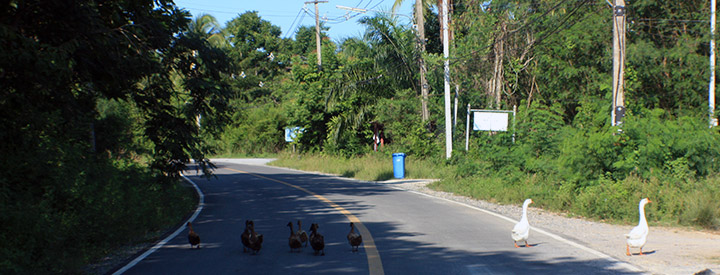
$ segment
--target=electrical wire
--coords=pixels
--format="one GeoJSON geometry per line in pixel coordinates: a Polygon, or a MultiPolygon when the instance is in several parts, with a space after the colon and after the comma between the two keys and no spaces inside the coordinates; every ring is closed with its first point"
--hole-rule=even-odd
{"type": "Polygon", "coordinates": [[[304,20],[306,14],[304,12],[301,16],[300,20],[298,22],[297,26],[296,26],[294,31],[292,32],[295,33],[299,30],[300,26],[301,28],[302,23],[304,20]]]}
{"type": "MultiPolygon", "coordinates": [[[[471,56],[475,55],[479,52],[487,50],[493,47],[499,43],[503,42],[508,39],[510,34],[526,29],[536,22],[541,18],[546,16],[551,12],[557,9],[563,3],[568,2],[565,0],[558,4],[557,4],[550,9],[534,19],[530,22],[525,24],[519,28],[509,32],[501,38],[496,40],[491,44],[487,46],[470,52],[461,56],[456,57],[452,57],[451,65],[469,60],[471,56]]],[[[579,5],[562,20],[559,26],[561,26],[582,6],[592,0],[583,0],[579,5]]],[[[544,36],[541,40],[546,38],[550,35],[555,33],[560,30],[560,27],[556,28],[548,34],[544,36]]],[[[540,41],[536,41],[536,45],[539,44],[540,41]]]]}
{"type": "Polygon", "coordinates": [[[302,7],[298,12],[298,13],[288,29],[284,38],[288,38],[290,35],[291,31],[292,31],[294,26],[297,21],[298,17],[300,17],[302,13],[302,7]]]}
{"type": "Polygon", "coordinates": [[[630,21],[647,22],[659,22],[680,23],[709,23],[710,20],[706,20],[686,19],[673,19],[651,18],[628,18],[626,19],[630,21]]]}
{"type": "MultiPolygon", "coordinates": [[[[584,5],[588,3],[590,1],[585,1],[581,3],[565,17],[559,25],[559,26],[563,26],[570,18],[572,16],[584,5]]],[[[554,30],[537,40],[536,41],[535,45],[537,45],[545,39],[551,35],[555,34],[561,30],[560,28],[555,28],[554,30]]],[[[578,24],[577,23],[582,21],[584,18],[581,20],[577,21],[570,25],[578,24]]]]}

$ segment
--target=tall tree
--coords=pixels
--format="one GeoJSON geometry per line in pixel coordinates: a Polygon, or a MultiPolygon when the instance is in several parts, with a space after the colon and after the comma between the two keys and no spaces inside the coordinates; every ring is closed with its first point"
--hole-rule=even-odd
{"type": "MultiPolygon", "coordinates": [[[[427,70],[426,64],[423,55],[426,50],[424,11],[427,5],[421,0],[415,0],[415,13],[414,11],[415,24],[417,27],[417,39],[419,54],[418,53],[419,76],[419,86],[421,97],[421,111],[423,122],[429,119],[428,101],[429,91],[429,87],[426,76],[427,70]]],[[[396,0],[393,5],[393,14],[404,0],[396,0]]]]}
{"type": "Polygon", "coordinates": [[[105,117],[101,116],[103,102],[114,100],[125,102],[138,110],[141,124],[136,126],[144,137],[151,141],[149,163],[162,183],[177,177],[191,157],[206,165],[204,150],[195,122],[195,114],[219,115],[224,97],[222,84],[205,85],[221,79],[223,55],[210,50],[197,40],[181,35],[188,23],[188,13],[175,6],[171,1],[133,0],[51,2],[49,1],[4,1],[0,10],[0,107],[0,162],[5,169],[0,174],[0,222],[5,226],[0,238],[14,240],[0,252],[5,261],[0,264],[0,273],[76,273],[69,269],[87,260],[87,231],[80,228],[96,228],[97,221],[81,221],[86,206],[96,206],[101,203],[83,197],[105,190],[107,178],[98,169],[113,165],[105,153],[93,150],[96,138],[103,138],[102,143],[123,143],[121,139],[111,140],[112,135],[94,136],[94,129],[105,117]],[[187,76],[183,93],[173,87],[170,81],[173,70],[187,76]],[[187,99],[187,103],[178,104],[178,98],[187,99]]]}
{"type": "MultiPolygon", "coordinates": [[[[602,53],[597,51],[605,46],[604,41],[596,36],[602,35],[602,25],[597,22],[603,18],[598,12],[604,10],[604,6],[587,6],[587,1],[570,3],[546,1],[530,3],[507,1],[494,1],[481,5],[466,5],[456,19],[457,26],[457,57],[453,62],[457,67],[465,86],[477,91],[484,91],[483,101],[477,103],[492,108],[500,108],[517,104],[522,99],[527,99],[528,104],[540,96],[551,96],[550,102],[561,94],[579,95],[575,89],[567,92],[567,87],[577,85],[579,89],[589,89],[587,82],[576,80],[570,81],[557,73],[559,63],[569,64],[562,69],[576,68],[566,72],[568,77],[587,77],[593,79],[598,77],[595,64],[601,60],[602,53]],[[570,57],[577,54],[588,58],[577,59],[570,57]],[[583,37],[579,42],[567,37],[583,37]],[[577,43],[583,43],[582,47],[575,47],[577,43]],[[547,87],[551,82],[553,87],[547,87]]],[[[569,107],[568,111],[573,113],[574,107],[569,107]]]]}
{"type": "MultiPolygon", "coordinates": [[[[90,128],[94,113],[95,103],[98,98],[117,98],[132,100],[148,118],[146,128],[148,137],[156,143],[154,167],[174,176],[182,170],[192,148],[198,144],[192,139],[195,129],[170,124],[166,116],[173,116],[172,98],[174,94],[169,79],[172,70],[189,70],[192,65],[210,64],[190,60],[198,58],[191,53],[198,49],[187,40],[178,39],[174,34],[180,33],[188,23],[188,14],[166,1],[131,1],[119,0],[110,2],[81,1],[71,4],[41,4],[35,1],[14,2],[2,13],[3,56],[2,60],[4,68],[2,93],[5,99],[3,109],[9,115],[2,117],[20,125],[72,125],[77,131],[73,137],[66,136],[74,131],[65,131],[57,133],[78,141],[70,143],[90,146],[90,128]],[[43,117],[43,113],[61,120],[51,123],[30,123],[30,119],[43,117]],[[178,54],[181,49],[187,50],[185,59],[166,58],[178,54]],[[171,143],[180,147],[173,150],[157,143],[171,143]],[[33,103],[18,109],[17,101],[33,103]]],[[[39,136],[29,128],[14,127],[4,133],[21,135],[12,137],[20,140],[23,135],[39,136]]],[[[196,90],[191,96],[204,97],[213,91],[196,90]]]]}
{"type": "Polygon", "coordinates": [[[280,37],[281,31],[280,27],[274,25],[258,16],[256,10],[242,14],[228,22],[225,31],[232,46],[228,52],[234,63],[234,82],[237,88],[244,93],[240,96],[246,100],[268,95],[272,92],[266,85],[285,68],[277,60],[282,41],[280,37]]]}

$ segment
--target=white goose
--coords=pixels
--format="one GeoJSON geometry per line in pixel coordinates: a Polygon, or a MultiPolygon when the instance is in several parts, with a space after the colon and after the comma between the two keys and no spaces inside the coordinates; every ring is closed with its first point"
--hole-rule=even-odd
{"type": "Polygon", "coordinates": [[[642,248],[646,242],[649,231],[649,228],[645,216],[645,212],[644,207],[646,204],[652,202],[647,198],[643,198],[639,204],[639,224],[630,231],[630,233],[625,235],[627,240],[626,249],[626,254],[631,257],[630,247],[636,248],[640,247],[640,254],[638,255],[643,255],[642,248]]]}
{"type": "Polygon", "coordinates": [[[512,238],[513,238],[515,247],[519,247],[517,244],[518,241],[525,241],[525,247],[531,247],[527,242],[529,236],[530,228],[527,217],[527,209],[529,205],[533,202],[531,199],[526,199],[523,204],[523,210],[521,219],[514,227],[511,234],[512,238]]]}

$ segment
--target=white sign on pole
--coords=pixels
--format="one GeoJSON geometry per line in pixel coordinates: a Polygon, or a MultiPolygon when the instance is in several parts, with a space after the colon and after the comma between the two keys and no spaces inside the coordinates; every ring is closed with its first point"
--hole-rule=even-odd
{"type": "Polygon", "coordinates": [[[502,113],[480,112],[474,112],[473,126],[473,130],[478,131],[507,131],[508,127],[508,113],[502,113]]]}

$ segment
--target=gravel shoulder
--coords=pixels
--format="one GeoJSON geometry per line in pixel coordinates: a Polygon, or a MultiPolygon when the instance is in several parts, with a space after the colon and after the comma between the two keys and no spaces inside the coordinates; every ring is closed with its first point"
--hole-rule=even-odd
{"type": "MultiPolygon", "coordinates": [[[[625,236],[635,225],[615,225],[569,217],[540,209],[531,206],[528,211],[528,218],[532,227],[538,228],[555,234],[606,254],[617,259],[639,267],[651,274],[693,274],[706,270],[707,274],[718,274],[720,270],[720,232],[704,232],[678,228],[657,227],[650,225],[650,231],[647,242],[643,250],[645,255],[625,256],[625,236]]],[[[391,180],[377,183],[391,185],[400,189],[414,191],[462,203],[487,210],[518,220],[522,212],[521,205],[501,205],[444,192],[432,190],[427,187],[431,180],[391,180]]],[[[634,248],[631,253],[636,254],[640,251],[634,248]]]]}

